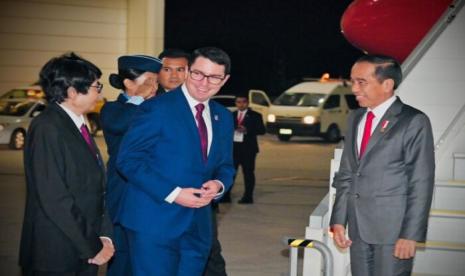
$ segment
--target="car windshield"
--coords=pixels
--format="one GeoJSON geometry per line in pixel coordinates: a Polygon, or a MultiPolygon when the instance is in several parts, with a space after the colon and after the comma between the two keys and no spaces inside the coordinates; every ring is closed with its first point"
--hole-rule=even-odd
{"type": "Polygon", "coordinates": [[[15,116],[22,116],[26,114],[34,104],[34,102],[28,101],[1,101],[0,104],[0,115],[15,116]]]}
{"type": "Polygon", "coordinates": [[[289,93],[284,93],[274,100],[273,104],[277,105],[292,106],[300,106],[307,107],[314,106],[314,107],[318,106],[323,102],[326,95],[325,94],[313,93],[308,93],[290,92],[292,93],[287,92],[289,93]]]}

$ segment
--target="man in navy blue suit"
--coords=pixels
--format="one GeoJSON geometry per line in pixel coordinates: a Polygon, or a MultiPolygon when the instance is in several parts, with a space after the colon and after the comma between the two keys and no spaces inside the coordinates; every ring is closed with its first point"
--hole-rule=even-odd
{"type": "Polygon", "coordinates": [[[109,263],[107,271],[107,276],[126,276],[131,275],[131,272],[126,235],[119,223],[117,215],[121,204],[121,200],[127,187],[126,179],[116,170],[116,161],[120,144],[124,135],[128,130],[133,117],[137,110],[140,103],[153,96],[158,87],[157,79],[162,64],[160,60],[154,57],[142,55],[126,55],[118,58],[118,74],[110,74],[109,81],[113,87],[122,90],[116,101],[108,102],[103,106],[101,113],[101,119],[103,131],[108,151],[109,158],[107,166],[106,205],[114,225],[114,236],[113,240],[115,244],[116,250],[114,257],[109,263]]]}
{"type": "Polygon", "coordinates": [[[217,199],[232,185],[234,170],[232,157],[233,125],[231,113],[221,105],[209,99],[228,81],[230,70],[230,58],[223,50],[212,47],[207,47],[194,50],[188,66],[188,76],[185,83],[171,92],[144,102],[140,107],[129,130],[123,139],[117,161],[117,166],[122,174],[128,179],[128,184],[118,216],[127,233],[133,275],[184,276],[202,275],[209,253],[212,239],[211,212],[210,204],[213,199],[217,199]]]}

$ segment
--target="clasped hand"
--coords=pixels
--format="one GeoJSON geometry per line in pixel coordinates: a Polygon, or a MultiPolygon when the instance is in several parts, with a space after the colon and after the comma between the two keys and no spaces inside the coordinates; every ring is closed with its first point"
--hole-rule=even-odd
{"type": "Polygon", "coordinates": [[[222,186],[217,182],[213,180],[211,180],[204,183],[200,189],[192,188],[183,188],[178,195],[175,200],[176,203],[182,206],[192,208],[199,208],[203,207],[207,205],[216,197],[218,193],[222,186]]]}
{"type": "Polygon", "coordinates": [[[89,264],[102,265],[106,263],[111,259],[113,255],[115,250],[113,245],[112,242],[104,238],[100,238],[101,241],[103,245],[103,247],[97,254],[97,255],[90,259],[88,261],[89,264]]]}

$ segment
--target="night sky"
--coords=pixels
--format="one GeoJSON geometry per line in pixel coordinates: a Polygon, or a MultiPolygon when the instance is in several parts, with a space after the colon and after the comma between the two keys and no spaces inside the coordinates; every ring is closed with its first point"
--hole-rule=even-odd
{"type": "Polygon", "coordinates": [[[301,81],[303,77],[319,77],[325,72],[329,72],[332,77],[348,77],[351,65],[362,53],[347,42],[340,31],[340,18],[351,0],[287,0],[254,0],[250,1],[238,0],[219,0],[215,1],[197,0],[170,0],[165,2],[165,48],[180,48],[190,51],[196,48],[206,46],[216,46],[222,48],[231,56],[232,62],[231,78],[222,90],[223,94],[243,92],[253,88],[265,90],[272,97],[276,96],[292,85],[301,81]]]}

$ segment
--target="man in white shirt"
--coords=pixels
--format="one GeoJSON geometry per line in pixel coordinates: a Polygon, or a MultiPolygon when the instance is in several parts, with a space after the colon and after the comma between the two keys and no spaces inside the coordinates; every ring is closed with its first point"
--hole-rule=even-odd
{"type": "Polygon", "coordinates": [[[330,223],[334,236],[335,243],[342,248],[350,248],[352,275],[367,276],[410,275],[412,269],[416,243],[425,241],[428,217],[432,198],[435,171],[433,138],[430,121],[426,115],[420,111],[402,103],[394,94],[394,90],[400,85],[402,78],[401,67],[393,58],[379,55],[359,57],[351,69],[352,89],[361,108],[353,112],[348,119],[348,132],[345,136],[344,149],[339,170],[335,175],[333,185],[336,189],[336,196],[330,223]],[[349,224],[349,239],[345,235],[345,226],[349,224]]]}
{"type": "Polygon", "coordinates": [[[84,122],[84,114],[93,110],[103,86],[99,81],[101,72],[96,66],[72,53],[50,59],[42,69],[40,75],[40,82],[49,103],[46,109],[32,121],[27,134],[24,159],[27,190],[26,207],[20,249],[20,263],[25,275],[97,276],[98,265],[104,265],[113,255],[114,249],[111,239],[111,222],[106,211],[103,198],[104,194],[105,171],[99,151],[84,122]]]}
{"type": "Polygon", "coordinates": [[[230,112],[218,103],[210,100],[228,80],[230,71],[230,60],[228,54],[217,48],[208,47],[195,50],[189,62],[188,75],[185,84],[166,94],[146,101],[142,104],[121,144],[117,165],[120,171],[129,182],[119,217],[128,234],[128,240],[133,275],[186,276],[202,275],[210,250],[212,238],[211,211],[210,204],[213,199],[218,198],[231,186],[234,173],[232,154],[233,123],[230,112]]]}

